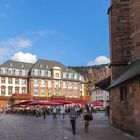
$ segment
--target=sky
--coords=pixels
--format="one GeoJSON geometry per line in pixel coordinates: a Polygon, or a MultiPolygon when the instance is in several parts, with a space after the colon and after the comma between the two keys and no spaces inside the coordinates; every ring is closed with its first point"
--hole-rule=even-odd
{"type": "Polygon", "coordinates": [[[107,11],[109,7],[109,0],[0,0],[0,64],[10,59],[12,60],[19,61],[34,63],[39,59],[53,60],[58,61],[62,63],[67,66],[83,66],[104,64],[110,62],[109,55],[109,27],[107,11]]]}

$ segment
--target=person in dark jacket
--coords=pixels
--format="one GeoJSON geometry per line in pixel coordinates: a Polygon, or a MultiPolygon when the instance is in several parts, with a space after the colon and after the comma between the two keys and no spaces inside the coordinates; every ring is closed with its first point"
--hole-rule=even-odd
{"type": "Polygon", "coordinates": [[[84,120],[85,132],[88,132],[89,126],[90,117],[89,119],[90,116],[90,112],[91,113],[88,105],[85,105],[84,109],[83,110],[83,116],[84,120]]]}
{"type": "Polygon", "coordinates": [[[77,114],[74,107],[72,107],[70,112],[69,113],[70,120],[72,128],[73,134],[75,134],[76,128],[76,116],[77,114]]]}
{"type": "Polygon", "coordinates": [[[43,110],[43,118],[46,119],[46,111],[44,107],[43,110]]]}

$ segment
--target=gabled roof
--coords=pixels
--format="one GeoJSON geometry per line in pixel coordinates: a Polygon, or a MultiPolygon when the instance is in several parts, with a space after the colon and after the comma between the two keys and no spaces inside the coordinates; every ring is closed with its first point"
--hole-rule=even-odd
{"type": "Polygon", "coordinates": [[[37,61],[32,68],[33,69],[49,70],[52,70],[50,69],[54,67],[58,67],[62,68],[63,72],[74,73],[76,73],[80,75],[80,74],[73,70],[73,69],[66,67],[61,63],[57,61],[48,60],[40,59],[38,60],[37,61]]]}
{"type": "Polygon", "coordinates": [[[34,64],[32,63],[21,62],[17,61],[7,60],[6,62],[0,65],[0,68],[10,68],[23,69],[30,70],[34,64]]]}
{"type": "Polygon", "coordinates": [[[33,69],[38,69],[47,70],[48,69],[49,70],[53,67],[59,67],[63,69],[65,66],[61,63],[57,61],[47,60],[40,59],[38,60],[37,61],[32,68],[33,69]]]}
{"type": "Polygon", "coordinates": [[[134,60],[129,63],[126,67],[115,80],[114,79],[109,87],[110,88],[111,88],[120,84],[127,81],[128,80],[129,80],[139,75],[140,75],[140,59],[136,59],[138,60],[134,60]]]}

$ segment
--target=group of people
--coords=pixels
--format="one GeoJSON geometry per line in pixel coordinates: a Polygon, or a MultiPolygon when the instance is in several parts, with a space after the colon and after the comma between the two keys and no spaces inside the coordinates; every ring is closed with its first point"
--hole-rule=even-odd
{"type": "Polygon", "coordinates": [[[82,116],[83,117],[82,120],[84,121],[85,131],[86,132],[88,132],[89,124],[89,120],[90,122],[93,118],[92,119],[92,114],[93,110],[91,106],[85,105],[86,106],[73,105],[67,106],[61,105],[63,106],[53,106],[49,108],[47,106],[46,108],[37,106],[33,108],[27,109],[8,109],[7,108],[6,113],[10,113],[14,114],[13,113],[25,115],[35,115],[37,119],[39,119],[43,116],[44,119],[46,119],[46,115],[51,115],[52,113],[53,119],[53,120],[57,120],[57,115],[60,114],[61,114],[61,120],[62,122],[65,118],[66,113],[69,116],[73,134],[75,134],[76,130],[76,120],[77,118],[82,116]]]}
{"type": "MultiPolygon", "coordinates": [[[[82,112],[84,121],[84,124],[85,132],[88,132],[89,126],[89,121],[93,120],[92,113],[92,112],[91,108],[87,105],[85,105],[82,112]]],[[[76,118],[78,114],[76,109],[73,107],[72,108],[69,114],[71,124],[73,133],[74,135],[76,131],[76,118]]]]}
{"type": "MultiPolygon", "coordinates": [[[[72,127],[72,131],[74,135],[76,132],[76,118],[81,117],[81,115],[83,116],[84,124],[85,132],[88,132],[89,126],[89,121],[93,120],[92,112],[92,108],[90,106],[86,105],[82,108],[79,107],[81,106],[71,106],[69,109],[68,116],[69,114],[70,122],[72,127]]],[[[61,106],[60,111],[60,113],[62,117],[61,116],[61,121],[63,121],[65,117],[66,110],[65,106],[61,106]]],[[[53,109],[53,120],[56,120],[57,118],[57,109],[55,106],[53,109]]]]}

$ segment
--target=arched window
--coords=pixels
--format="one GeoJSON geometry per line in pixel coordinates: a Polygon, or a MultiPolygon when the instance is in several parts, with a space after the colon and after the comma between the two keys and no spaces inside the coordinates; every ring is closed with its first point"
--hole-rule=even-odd
{"type": "Polygon", "coordinates": [[[5,86],[1,86],[1,95],[5,95],[6,93],[6,87],[5,86]]]}
{"type": "Polygon", "coordinates": [[[13,91],[13,87],[9,86],[11,87],[8,87],[8,95],[12,95],[13,91]]]}

